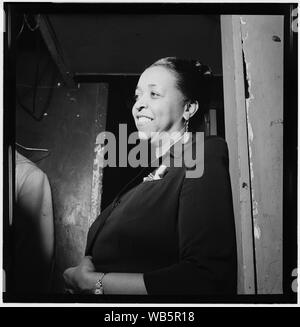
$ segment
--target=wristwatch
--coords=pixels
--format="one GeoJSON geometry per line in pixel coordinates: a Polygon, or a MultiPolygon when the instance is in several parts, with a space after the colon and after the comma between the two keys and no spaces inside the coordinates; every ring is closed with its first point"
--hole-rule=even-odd
{"type": "Polygon", "coordinates": [[[100,273],[100,275],[95,285],[95,289],[94,294],[99,295],[104,294],[104,290],[102,281],[105,275],[105,273],[100,273]]]}

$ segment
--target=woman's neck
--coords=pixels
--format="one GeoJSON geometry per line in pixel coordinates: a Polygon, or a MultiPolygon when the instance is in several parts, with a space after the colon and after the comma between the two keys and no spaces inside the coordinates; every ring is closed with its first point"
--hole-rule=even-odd
{"type": "Polygon", "coordinates": [[[173,144],[179,141],[184,135],[184,130],[180,130],[182,131],[167,132],[163,132],[158,135],[153,142],[151,142],[155,149],[155,152],[156,158],[163,156],[170,148],[173,144]]]}

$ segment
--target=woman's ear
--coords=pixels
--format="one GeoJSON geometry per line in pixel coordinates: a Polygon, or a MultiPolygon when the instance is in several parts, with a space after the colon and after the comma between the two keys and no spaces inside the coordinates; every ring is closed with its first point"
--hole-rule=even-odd
{"type": "Polygon", "coordinates": [[[192,101],[194,102],[190,102],[185,105],[184,110],[183,117],[187,120],[191,118],[197,111],[199,107],[198,101],[192,101]]]}

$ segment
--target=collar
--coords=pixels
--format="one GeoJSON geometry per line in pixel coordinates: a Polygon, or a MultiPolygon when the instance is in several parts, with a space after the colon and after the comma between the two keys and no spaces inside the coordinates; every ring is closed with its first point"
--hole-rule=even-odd
{"type": "Polygon", "coordinates": [[[191,146],[194,141],[193,138],[193,134],[190,132],[183,134],[183,138],[181,138],[176,142],[173,144],[169,150],[171,157],[176,158],[178,158],[182,156],[184,150],[182,146],[183,144],[188,147],[191,146]],[[178,145],[178,142],[182,143],[181,144],[181,146],[178,145]]]}
{"type": "Polygon", "coordinates": [[[192,138],[193,140],[192,133],[188,132],[189,133],[185,133],[178,137],[173,139],[172,142],[173,140],[172,144],[171,141],[166,147],[162,149],[161,153],[157,157],[157,159],[162,158],[164,158],[169,152],[171,156],[177,158],[182,156],[183,148],[177,145],[180,141],[181,145],[185,144],[189,145],[189,143],[192,143],[192,138]]]}

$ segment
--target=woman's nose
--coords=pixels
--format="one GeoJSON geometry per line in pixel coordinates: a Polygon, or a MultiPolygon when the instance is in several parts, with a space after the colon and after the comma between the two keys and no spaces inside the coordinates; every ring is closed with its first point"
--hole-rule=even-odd
{"type": "Polygon", "coordinates": [[[135,104],[136,109],[139,111],[140,111],[148,106],[147,105],[147,104],[144,98],[141,98],[137,100],[135,104]]]}

